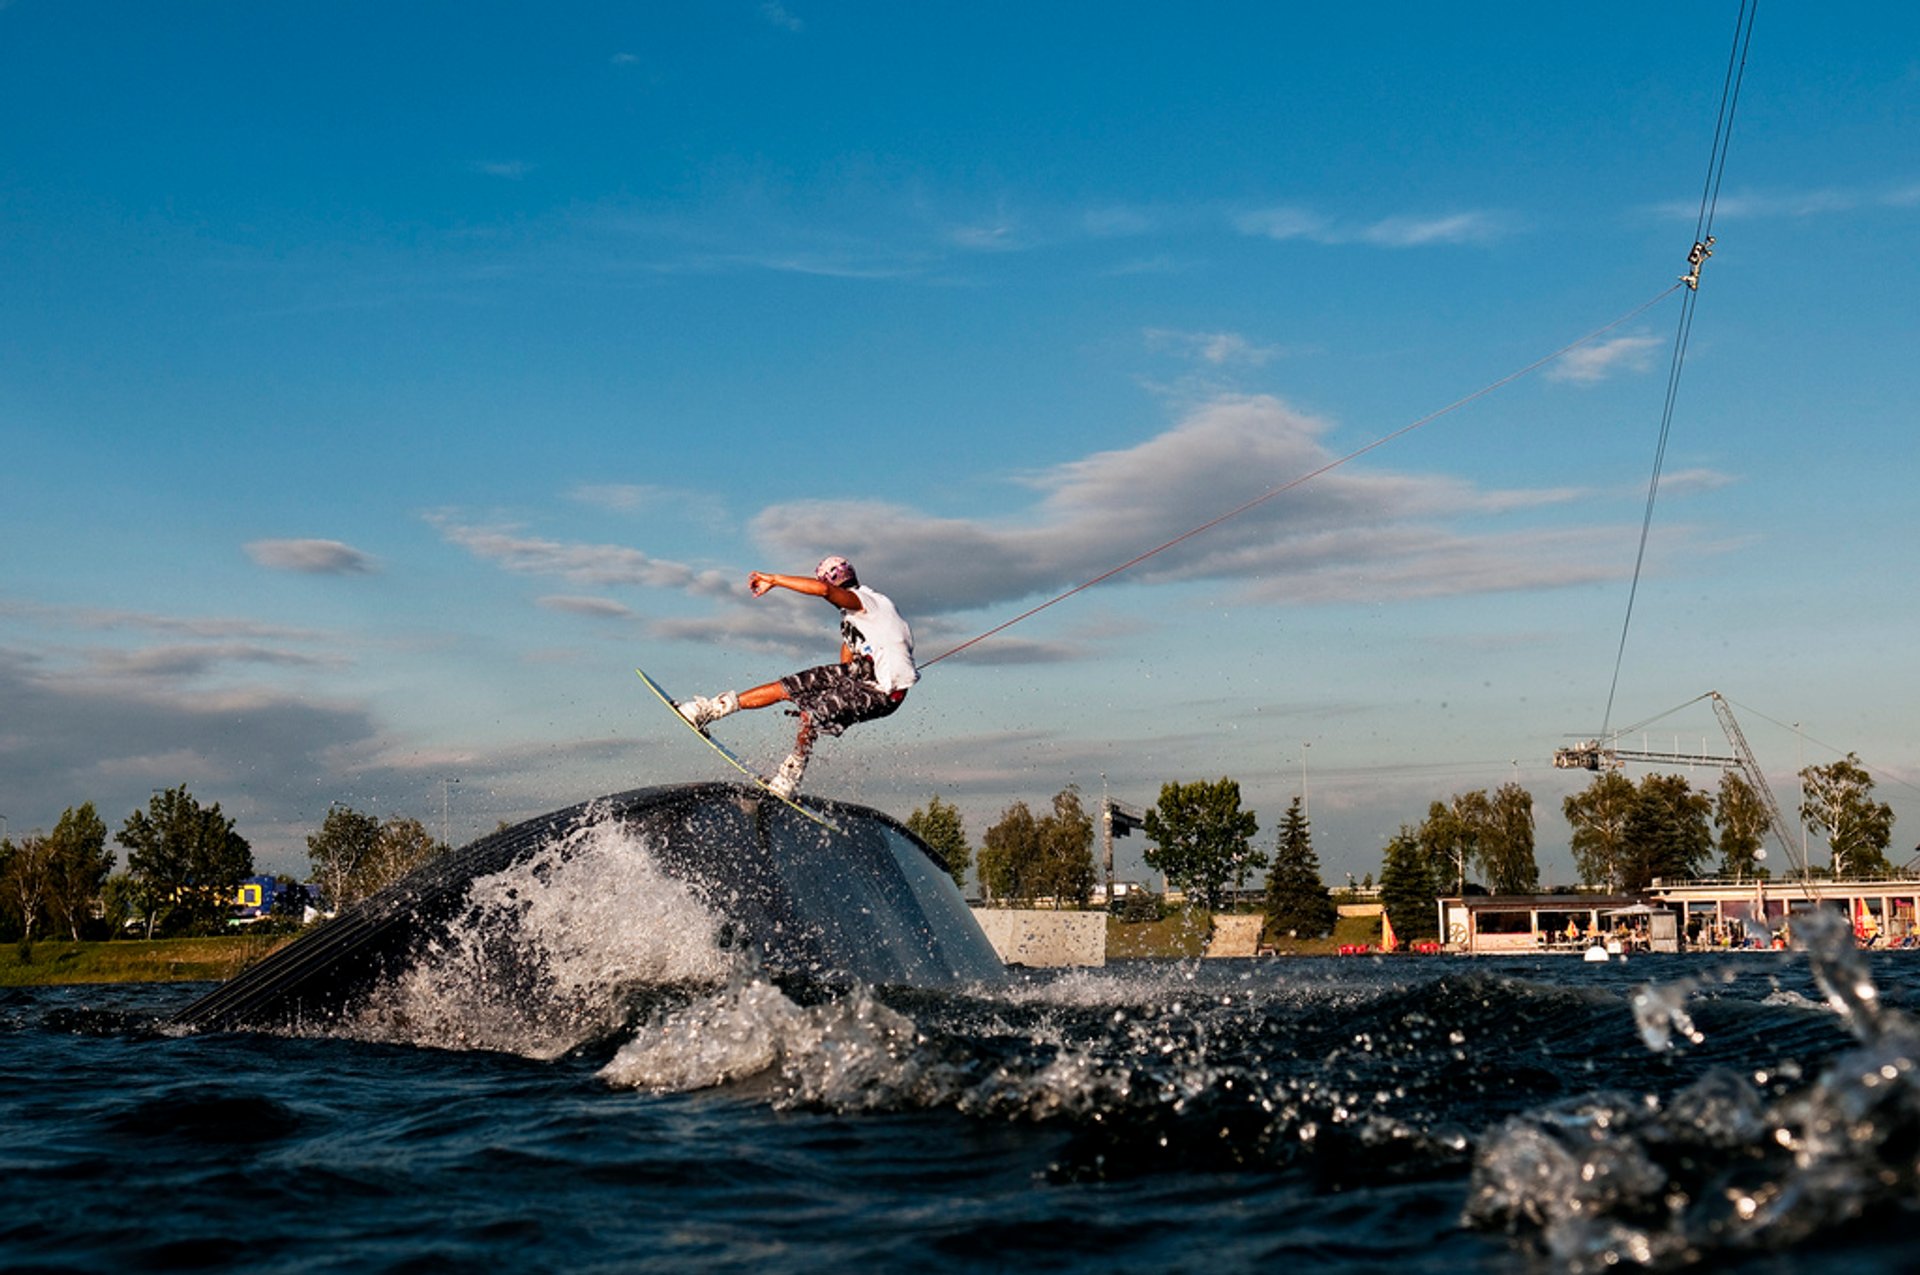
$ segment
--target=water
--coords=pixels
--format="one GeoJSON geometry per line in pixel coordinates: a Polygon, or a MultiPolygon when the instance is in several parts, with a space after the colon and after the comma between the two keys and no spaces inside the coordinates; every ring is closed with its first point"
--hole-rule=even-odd
{"type": "MultiPolygon", "coordinates": [[[[160,1025],[204,986],[0,991],[0,1269],[347,1271],[1015,1270],[1460,1272],[1653,1268],[1907,1270],[1920,1258],[1912,1232],[1920,1173],[1920,1054],[1910,953],[1857,957],[1829,934],[1809,953],[1647,958],[1602,966],[1568,959],[1356,958],[1127,964],[951,994],[861,987],[832,994],[776,985],[712,942],[714,919],[685,898],[634,931],[602,916],[606,941],[659,949],[613,956],[547,916],[517,940],[545,944],[582,1008],[508,1013],[498,992],[448,977],[414,980],[332,1035],[179,1034],[160,1025]]],[[[640,846],[609,844],[603,857],[508,885],[592,897],[595,875],[629,881],[640,846]]]]}

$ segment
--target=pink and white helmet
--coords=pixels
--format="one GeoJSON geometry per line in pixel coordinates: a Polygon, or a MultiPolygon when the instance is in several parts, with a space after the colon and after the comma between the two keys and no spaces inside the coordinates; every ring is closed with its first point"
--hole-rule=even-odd
{"type": "Polygon", "coordinates": [[[820,562],[814,573],[816,579],[831,586],[840,587],[854,587],[857,583],[857,579],[853,566],[846,558],[839,556],[829,556],[820,562]]]}

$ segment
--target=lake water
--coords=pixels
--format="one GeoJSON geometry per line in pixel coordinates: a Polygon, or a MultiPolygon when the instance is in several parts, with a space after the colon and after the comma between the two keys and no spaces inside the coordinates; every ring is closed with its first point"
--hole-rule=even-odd
{"type": "Polygon", "coordinates": [[[393,1010],[330,1035],[178,1034],[161,1026],[201,985],[0,991],[0,1270],[409,1271],[993,1270],[1454,1272],[1604,1269],[1617,1264],[1767,1271],[1913,1269],[1920,1149],[1920,1034],[1913,1022],[1918,955],[1856,956],[1829,935],[1815,953],[1640,958],[1601,966],[1572,959],[1415,957],[1135,963],[954,994],[863,988],[831,995],[780,988],[736,967],[721,981],[627,990],[622,1015],[558,1045],[548,1029],[524,1049],[494,1026],[476,1049],[454,1004],[393,1010]]]}

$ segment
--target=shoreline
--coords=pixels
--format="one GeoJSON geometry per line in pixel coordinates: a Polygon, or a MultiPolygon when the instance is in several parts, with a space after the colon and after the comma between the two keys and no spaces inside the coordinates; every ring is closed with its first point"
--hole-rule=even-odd
{"type": "Polygon", "coordinates": [[[19,943],[0,946],[0,988],[116,984],[225,981],[290,940],[291,936],[247,934],[167,939],[41,940],[32,943],[29,959],[23,959],[19,943]]]}

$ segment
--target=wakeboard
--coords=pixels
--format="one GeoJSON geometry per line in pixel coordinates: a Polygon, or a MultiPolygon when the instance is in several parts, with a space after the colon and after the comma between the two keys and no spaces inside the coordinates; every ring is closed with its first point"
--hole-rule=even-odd
{"type": "Polygon", "coordinates": [[[678,710],[675,700],[643,670],[636,668],[635,672],[645,684],[667,708],[675,720],[695,734],[715,752],[743,774],[765,795],[779,801],[803,817],[828,830],[837,833],[841,831],[840,827],[820,814],[772,790],[767,780],[723,743],[715,739],[703,729],[694,726],[678,710]]]}

